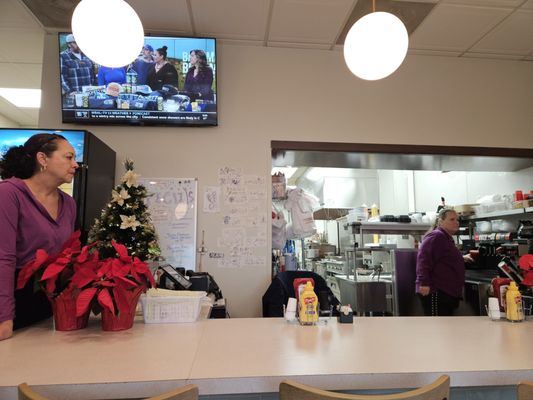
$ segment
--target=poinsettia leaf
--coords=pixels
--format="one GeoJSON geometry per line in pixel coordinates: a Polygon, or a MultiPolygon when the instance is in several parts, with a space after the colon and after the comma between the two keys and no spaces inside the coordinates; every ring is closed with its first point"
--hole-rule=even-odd
{"type": "Polygon", "coordinates": [[[90,306],[95,294],[96,294],[97,288],[92,287],[81,291],[78,296],[76,303],[76,316],[78,317],[86,313],[90,306]]]}
{"type": "Polygon", "coordinates": [[[134,263],[134,268],[131,270],[135,270],[140,274],[145,277],[147,281],[150,285],[150,287],[155,287],[156,285],[155,280],[146,262],[141,261],[136,257],[135,256],[134,263]]]}
{"type": "Polygon", "coordinates": [[[99,282],[98,280],[98,285],[102,286],[103,287],[114,287],[115,285],[115,283],[108,280],[100,280],[99,282]]]}
{"type": "Polygon", "coordinates": [[[117,286],[121,286],[127,289],[130,288],[134,288],[139,286],[139,284],[125,277],[121,276],[117,276],[115,277],[117,285],[117,286]]]}
{"type": "Polygon", "coordinates": [[[104,287],[98,294],[97,299],[99,304],[103,307],[108,309],[111,313],[115,314],[115,308],[110,294],[108,289],[104,287]]]}
{"type": "Polygon", "coordinates": [[[41,281],[46,281],[56,277],[67,265],[70,260],[66,259],[59,259],[54,263],[50,264],[45,270],[41,278],[41,281]]]}
{"type": "Polygon", "coordinates": [[[29,262],[23,267],[19,273],[17,281],[17,289],[23,288],[26,284],[30,277],[44,264],[48,261],[49,257],[48,253],[41,249],[37,249],[35,259],[29,262]]]}
{"type": "Polygon", "coordinates": [[[46,280],[46,290],[48,294],[50,294],[54,293],[56,286],[56,280],[54,279],[48,279],[50,280],[46,280]]]}
{"type": "Polygon", "coordinates": [[[119,259],[114,258],[112,262],[112,270],[113,276],[118,276],[116,275],[125,276],[128,272],[129,268],[122,263],[120,259],[119,259]]]}
{"type": "Polygon", "coordinates": [[[81,234],[81,230],[76,230],[70,237],[70,238],[65,241],[62,247],[61,252],[66,249],[68,248],[76,250],[76,249],[79,251],[81,244],[79,240],[81,234]]]}
{"type": "Polygon", "coordinates": [[[524,285],[531,286],[533,286],[533,270],[531,270],[527,272],[522,282],[520,282],[524,285]]]}
{"type": "Polygon", "coordinates": [[[81,268],[76,270],[73,276],[71,281],[73,286],[81,289],[97,279],[96,273],[92,270],[88,268],[81,268]]]}
{"type": "Polygon", "coordinates": [[[128,255],[127,248],[123,245],[118,243],[113,240],[112,243],[112,244],[116,251],[119,256],[120,259],[126,262],[127,262],[131,261],[131,257],[128,255]]]}
{"type": "Polygon", "coordinates": [[[90,258],[95,256],[95,254],[97,259],[98,257],[98,252],[96,251],[91,253],[90,251],[97,243],[98,242],[94,242],[85,246],[81,249],[81,253],[77,256],[76,261],[80,263],[84,263],[85,262],[90,258]]]}
{"type": "Polygon", "coordinates": [[[102,261],[99,269],[97,273],[98,278],[101,278],[108,275],[111,270],[112,262],[112,260],[108,259],[102,261]]]}

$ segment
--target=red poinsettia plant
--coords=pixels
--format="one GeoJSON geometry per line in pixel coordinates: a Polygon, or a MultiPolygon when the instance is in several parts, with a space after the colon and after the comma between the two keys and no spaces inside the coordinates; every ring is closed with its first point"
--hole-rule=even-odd
{"type": "Polygon", "coordinates": [[[146,263],[135,257],[129,256],[126,246],[112,241],[113,246],[119,257],[109,257],[88,268],[80,269],[72,279],[72,285],[81,290],[76,302],[77,316],[83,315],[91,306],[95,298],[100,306],[116,316],[130,311],[131,307],[135,305],[140,292],[144,292],[150,287],[155,287],[155,281],[146,263]]]}
{"type": "Polygon", "coordinates": [[[35,258],[24,266],[19,273],[17,281],[17,289],[23,288],[29,280],[31,276],[36,275],[36,281],[44,291],[48,297],[52,299],[58,296],[67,289],[72,289],[71,282],[73,277],[81,271],[94,268],[98,261],[98,253],[89,251],[94,244],[82,247],[79,239],[80,235],[80,231],[76,231],[64,244],[60,252],[54,255],[50,255],[45,251],[39,248],[36,252],[35,258]]]}
{"type": "Polygon", "coordinates": [[[81,233],[77,230],[65,243],[59,253],[51,256],[45,251],[41,249],[37,249],[35,259],[26,264],[20,271],[17,282],[17,289],[25,286],[31,276],[35,275],[40,286],[51,300],[57,298],[61,293],[68,291],[76,294],[76,316],[81,316],[88,313],[91,308],[95,311],[99,311],[98,305],[116,315],[129,310],[135,305],[139,294],[145,291],[150,287],[155,287],[155,281],[146,263],[135,257],[129,256],[126,247],[113,241],[112,244],[119,257],[110,257],[100,260],[98,251],[94,247],[96,242],[82,247],[79,238],[81,233]]]}
{"type": "Polygon", "coordinates": [[[532,286],[533,286],[533,254],[527,254],[522,256],[521,256],[519,260],[519,265],[521,269],[522,269],[524,274],[524,278],[522,282],[523,285],[532,286]]]}

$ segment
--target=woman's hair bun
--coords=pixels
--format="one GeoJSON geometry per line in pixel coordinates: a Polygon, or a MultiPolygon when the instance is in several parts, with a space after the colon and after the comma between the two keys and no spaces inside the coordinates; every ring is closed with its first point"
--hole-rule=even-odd
{"type": "Polygon", "coordinates": [[[169,48],[165,45],[161,47],[163,48],[162,49],[166,50],[165,51],[169,48]]]}

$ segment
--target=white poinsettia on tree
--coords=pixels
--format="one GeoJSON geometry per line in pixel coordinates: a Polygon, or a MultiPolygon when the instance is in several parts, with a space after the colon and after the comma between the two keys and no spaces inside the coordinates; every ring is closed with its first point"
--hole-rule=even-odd
{"type": "Polygon", "coordinates": [[[126,171],[121,180],[121,184],[117,185],[111,194],[111,200],[103,209],[100,218],[96,220],[89,233],[89,242],[97,242],[96,246],[103,257],[111,257],[116,255],[116,251],[112,244],[112,240],[127,247],[128,254],[144,261],[151,260],[160,254],[160,249],[158,244],[156,232],[146,205],[144,199],[148,196],[146,188],[138,183],[139,175],[133,171],[133,161],[127,159],[124,164],[126,171]]]}

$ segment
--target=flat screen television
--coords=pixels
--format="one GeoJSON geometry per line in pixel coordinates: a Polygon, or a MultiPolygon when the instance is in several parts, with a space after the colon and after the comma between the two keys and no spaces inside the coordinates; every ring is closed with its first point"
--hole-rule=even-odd
{"type": "Polygon", "coordinates": [[[70,33],[59,33],[59,74],[62,99],[62,122],[67,123],[141,125],[197,126],[218,125],[217,109],[216,38],[175,37],[163,36],[146,36],[138,58],[128,65],[120,68],[109,68],[97,64],[78,51],[74,36],[70,33]],[[156,63],[165,52],[167,63],[156,68],[156,63]]]}

